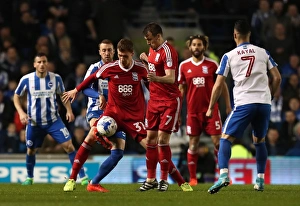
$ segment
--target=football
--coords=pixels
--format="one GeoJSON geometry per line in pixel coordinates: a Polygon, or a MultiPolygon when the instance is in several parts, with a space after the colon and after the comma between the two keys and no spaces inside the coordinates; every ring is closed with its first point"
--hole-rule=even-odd
{"type": "Polygon", "coordinates": [[[117,129],[117,125],[116,121],[112,118],[108,116],[102,116],[99,120],[97,124],[97,131],[98,131],[100,135],[104,136],[109,137],[115,134],[115,133],[117,129]]]}

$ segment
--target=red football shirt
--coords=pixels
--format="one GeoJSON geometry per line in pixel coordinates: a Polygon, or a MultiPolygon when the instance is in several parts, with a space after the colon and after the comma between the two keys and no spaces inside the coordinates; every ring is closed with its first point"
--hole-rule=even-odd
{"type": "MultiPolygon", "coordinates": [[[[182,62],[179,66],[179,73],[178,80],[180,84],[186,84],[187,88],[187,92],[186,96],[187,102],[187,113],[195,113],[206,112],[208,108],[210,100],[212,89],[215,81],[216,75],[215,73],[218,67],[218,63],[206,57],[203,60],[197,63],[190,58],[182,62]]],[[[215,107],[218,108],[218,106],[216,103],[215,107]]]]}
{"type": "Polygon", "coordinates": [[[145,112],[145,103],[144,94],[141,83],[142,79],[146,81],[147,79],[147,70],[145,66],[140,62],[134,61],[133,65],[129,69],[123,68],[120,64],[118,59],[117,61],[103,65],[99,70],[84,80],[81,84],[76,87],[78,91],[82,90],[84,88],[96,79],[100,78],[103,79],[108,79],[108,88],[109,88],[107,105],[104,113],[112,113],[117,114],[117,118],[123,121],[129,120],[132,121],[140,121],[144,122],[145,112]]]}
{"type": "Polygon", "coordinates": [[[155,72],[157,77],[158,76],[165,76],[165,70],[170,69],[175,70],[175,83],[171,84],[162,83],[154,82],[150,82],[149,86],[150,98],[150,99],[155,100],[168,100],[173,99],[180,96],[180,92],[178,88],[178,83],[177,79],[178,75],[178,58],[177,51],[166,41],[155,50],[153,50],[150,46],[148,57],[148,64],[149,72],[155,72]]]}

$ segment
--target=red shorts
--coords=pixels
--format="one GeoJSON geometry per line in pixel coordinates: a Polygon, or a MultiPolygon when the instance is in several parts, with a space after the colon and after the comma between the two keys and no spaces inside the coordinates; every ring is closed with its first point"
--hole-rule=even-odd
{"type": "Polygon", "coordinates": [[[186,130],[186,134],[188,135],[197,136],[201,134],[204,130],[208,135],[221,135],[222,131],[222,124],[219,110],[215,109],[211,118],[206,117],[206,112],[200,113],[188,113],[187,115],[186,130]]]}
{"type": "Polygon", "coordinates": [[[103,115],[112,117],[116,121],[117,125],[117,131],[122,131],[126,133],[126,137],[128,137],[128,136],[132,138],[137,142],[139,143],[142,139],[146,138],[147,134],[145,124],[144,126],[144,121],[130,120],[129,119],[123,120],[118,117],[120,115],[112,114],[113,113],[108,114],[104,112],[95,122],[94,126],[96,126],[98,121],[101,117],[103,115]]]}
{"type": "Polygon", "coordinates": [[[178,119],[181,109],[181,104],[182,102],[180,97],[177,98],[173,100],[163,101],[149,100],[147,109],[146,120],[145,122],[147,130],[153,130],[158,131],[158,130],[166,132],[170,134],[173,132],[177,132],[179,128],[179,124],[178,119]]]}

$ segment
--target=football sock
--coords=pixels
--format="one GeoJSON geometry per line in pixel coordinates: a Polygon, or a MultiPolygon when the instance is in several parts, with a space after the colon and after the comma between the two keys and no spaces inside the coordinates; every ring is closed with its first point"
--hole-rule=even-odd
{"type": "Polygon", "coordinates": [[[170,161],[169,166],[169,173],[171,177],[172,177],[174,181],[176,181],[179,186],[181,186],[184,182],[185,184],[185,181],[180,173],[172,161],[170,161]]]}
{"type": "Polygon", "coordinates": [[[77,176],[82,167],[84,163],[87,159],[92,148],[88,143],[84,141],[81,145],[74,159],[73,165],[72,167],[72,171],[69,179],[72,179],[76,180],[77,178],[77,176]]]}
{"type": "Polygon", "coordinates": [[[146,155],[146,160],[147,174],[147,178],[152,179],[156,178],[156,169],[158,161],[158,149],[157,144],[147,144],[146,155]]]}
{"type": "Polygon", "coordinates": [[[161,169],[161,175],[160,179],[163,180],[167,180],[168,176],[169,168],[169,164],[171,161],[171,150],[169,144],[158,144],[159,148],[159,161],[161,169]]]}
{"type": "Polygon", "coordinates": [[[96,176],[92,179],[91,184],[97,184],[112,171],[121,159],[122,159],[123,155],[123,150],[119,149],[113,149],[115,150],[111,150],[111,154],[101,165],[96,176]]]}
{"type": "Polygon", "coordinates": [[[219,169],[226,168],[228,168],[229,161],[231,156],[231,147],[232,143],[229,140],[221,138],[220,141],[219,153],[218,157],[219,169]]]}
{"type": "Polygon", "coordinates": [[[197,179],[196,175],[197,163],[198,159],[198,155],[197,151],[193,151],[189,149],[188,148],[187,155],[187,160],[188,168],[190,176],[190,179],[197,179]]]}
{"type": "Polygon", "coordinates": [[[267,158],[267,149],[265,143],[266,142],[262,142],[260,143],[256,143],[254,144],[256,149],[256,157],[257,169],[257,173],[265,173],[265,170],[267,158]]]}
{"type": "MultiPolygon", "coordinates": [[[[74,160],[76,155],[76,151],[74,151],[68,154],[71,164],[73,165],[74,160]]],[[[84,168],[82,167],[79,172],[79,177],[81,178],[85,177],[85,175],[84,168]]]]}
{"type": "Polygon", "coordinates": [[[34,171],[34,167],[36,162],[36,156],[34,155],[28,155],[27,153],[26,158],[26,162],[27,174],[29,178],[33,178],[34,171]]]}

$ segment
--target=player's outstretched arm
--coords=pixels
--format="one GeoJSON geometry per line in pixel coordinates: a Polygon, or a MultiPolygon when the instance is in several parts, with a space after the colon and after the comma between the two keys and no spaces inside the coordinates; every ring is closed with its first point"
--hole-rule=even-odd
{"type": "Polygon", "coordinates": [[[76,95],[78,91],[77,90],[76,88],[74,89],[63,93],[61,97],[63,103],[66,104],[70,99],[71,104],[76,98],[76,95]]]}

